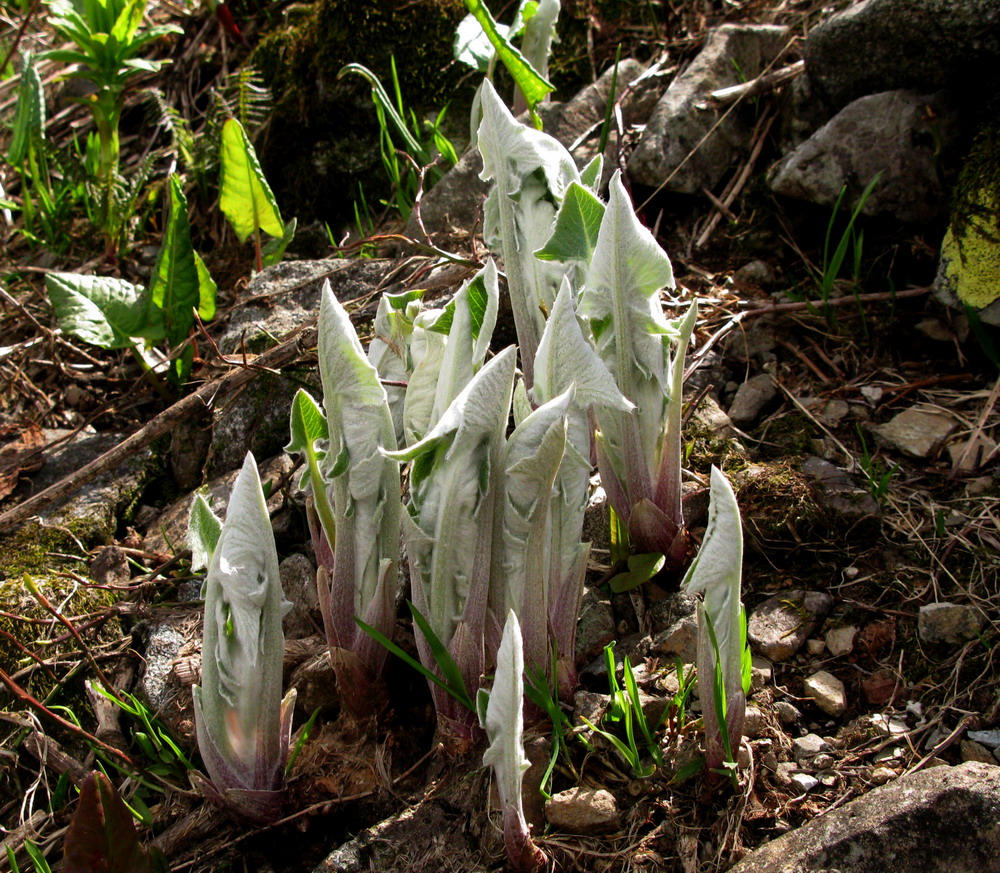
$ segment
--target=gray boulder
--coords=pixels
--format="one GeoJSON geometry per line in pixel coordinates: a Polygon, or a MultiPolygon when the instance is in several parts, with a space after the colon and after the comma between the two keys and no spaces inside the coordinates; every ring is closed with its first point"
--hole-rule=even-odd
{"type": "Polygon", "coordinates": [[[818,90],[824,94],[837,109],[864,95],[904,88],[934,91],[944,88],[972,88],[974,94],[992,94],[998,80],[1000,49],[1000,5],[994,0],[865,0],[828,19],[810,31],[804,49],[807,72],[818,90]]]}
{"type": "Polygon", "coordinates": [[[785,46],[789,35],[789,28],[767,25],[723,25],[710,33],[705,46],[688,68],[674,79],[652,113],[641,140],[630,160],[628,170],[634,181],[655,188],[669,178],[667,189],[688,194],[700,193],[703,187],[714,188],[750,145],[750,130],[735,110],[719,123],[727,107],[706,106],[705,100],[712,91],[734,85],[760,74],[785,46]]]}
{"type": "Polygon", "coordinates": [[[887,214],[904,223],[923,223],[948,217],[948,194],[939,167],[948,165],[960,139],[958,119],[942,95],[924,95],[909,91],[888,91],[856,99],[779,162],[770,172],[768,182],[776,193],[830,207],[836,203],[840,191],[847,186],[849,203],[853,209],[865,185],[880,171],[882,175],[862,209],[865,215],[887,214]]]}
{"type": "Polygon", "coordinates": [[[953,767],[940,766],[899,778],[762,846],[730,869],[732,873],[830,873],[835,870],[853,873],[881,873],[890,869],[896,873],[992,873],[1000,868],[1000,767],[974,761],[953,767]]]}
{"type": "MultiPolygon", "coordinates": [[[[217,345],[224,354],[238,360],[245,350],[250,355],[258,354],[275,345],[290,333],[318,316],[320,293],[324,281],[329,280],[335,296],[342,302],[358,299],[374,293],[397,263],[390,260],[362,259],[288,262],[264,270],[251,282],[245,303],[236,307],[217,345]]],[[[251,450],[258,459],[277,455],[288,440],[288,417],[292,399],[304,380],[314,386],[319,397],[319,374],[313,370],[293,373],[260,373],[235,397],[212,408],[212,437],[206,464],[197,464],[210,478],[240,467],[247,450],[251,450]]],[[[189,451],[196,444],[192,434],[173,440],[178,452],[189,451]]]]}

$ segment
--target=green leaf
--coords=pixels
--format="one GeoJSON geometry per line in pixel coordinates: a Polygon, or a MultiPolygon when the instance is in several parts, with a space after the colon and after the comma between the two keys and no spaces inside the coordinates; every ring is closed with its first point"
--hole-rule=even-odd
{"type": "Polygon", "coordinates": [[[507,39],[500,31],[491,13],[481,0],[465,0],[466,7],[480,25],[501,60],[507,68],[515,82],[525,96],[528,106],[532,109],[555,88],[536,71],[520,52],[507,39]]]}
{"type": "Polygon", "coordinates": [[[265,178],[254,149],[241,124],[235,119],[230,119],[224,124],[222,132],[220,158],[221,165],[220,208],[226,216],[241,242],[245,242],[255,231],[262,230],[273,237],[280,238],[284,236],[285,228],[274,196],[265,178]]]}
{"type": "Polygon", "coordinates": [[[591,190],[591,192],[596,193],[602,177],[604,159],[603,154],[598,153],[593,159],[591,159],[581,172],[580,184],[591,190]]]}
{"type": "Polygon", "coordinates": [[[627,559],[628,570],[611,578],[609,584],[613,593],[621,593],[629,591],[641,585],[656,575],[662,568],[665,562],[665,557],[660,553],[647,553],[643,554],[632,555],[627,559]]]}
{"type": "Polygon", "coordinates": [[[566,262],[589,263],[597,243],[598,236],[606,206],[589,190],[580,183],[572,182],[568,189],[558,213],[552,234],[545,246],[534,253],[536,258],[566,262]]]}
{"type": "Polygon", "coordinates": [[[269,266],[280,263],[287,247],[293,241],[297,226],[297,219],[293,217],[285,224],[283,233],[280,238],[273,238],[264,245],[262,251],[262,260],[263,266],[269,266]]]}
{"type": "Polygon", "coordinates": [[[54,310],[62,329],[89,343],[108,349],[130,348],[134,345],[132,338],[141,338],[152,344],[161,341],[166,335],[160,310],[152,305],[144,289],[121,279],[62,273],[51,273],[46,276],[45,284],[54,310]]]}
{"type": "Polygon", "coordinates": [[[202,494],[198,494],[192,503],[189,515],[187,542],[192,554],[191,565],[192,572],[197,572],[207,567],[210,563],[222,529],[222,521],[212,510],[208,502],[202,494]]]}
{"type": "Polygon", "coordinates": [[[133,817],[110,781],[103,773],[93,772],[84,780],[77,808],[66,834],[64,848],[64,869],[70,873],[148,873],[150,866],[147,854],[139,842],[133,817]]]}
{"type": "Polygon", "coordinates": [[[201,280],[191,238],[191,231],[187,213],[188,206],[180,177],[172,173],[169,182],[169,212],[162,242],[151,277],[148,294],[152,303],[162,310],[169,344],[173,347],[183,342],[188,336],[194,323],[194,311],[200,309],[202,293],[201,280]]]}
{"type": "Polygon", "coordinates": [[[11,142],[6,160],[13,166],[18,167],[27,159],[29,150],[33,144],[45,138],[45,107],[43,87],[30,52],[26,52],[24,57],[11,142]]]}
{"type": "Polygon", "coordinates": [[[288,453],[301,453],[307,463],[297,486],[303,491],[312,488],[314,478],[318,480],[318,488],[324,487],[319,465],[326,455],[325,450],[317,447],[317,441],[330,439],[327,421],[319,405],[309,393],[303,389],[299,389],[294,398],[291,406],[290,425],[291,438],[283,450],[288,453]]]}
{"type": "Polygon", "coordinates": [[[204,321],[208,321],[214,318],[216,313],[217,286],[210,274],[200,255],[195,251],[194,256],[198,279],[198,316],[204,321]]]}
{"type": "MultiPolygon", "coordinates": [[[[431,682],[441,688],[462,705],[475,712],[475,706],[468,695],[461,674],[450,655],[427,624],[430,633],[426,636],[433,650],[443,650],[443,657],[452,662],[448,672],[452,674],[452,678],[446,681],[428,669],[385,636],[356,616],[355,621],[359,627],[393,654],[397,656],[431,682]]],[[[420,614],[412,604],[407,602],[415,619],[420,614]]],[[[438,664],[442,669],[442,676],[446,673],[440,660],[438,664]]]]}

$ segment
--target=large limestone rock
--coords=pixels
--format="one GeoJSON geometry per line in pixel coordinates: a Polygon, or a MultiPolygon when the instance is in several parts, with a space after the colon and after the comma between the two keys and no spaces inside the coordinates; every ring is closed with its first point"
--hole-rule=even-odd
{"type": "Polygon", "coordinates": [[[809,32],[804,51],[807,72],[818,90],[838,109],[866,94],[906,88],[932,92],[942,88],[973,89],[976,94],[993,94],[1000,70],[1000,5],[994,0],[865,0],[828,19],[809,32]]]}
{"type": "Polygon", "coordinates": [[[825,873],[835,870],[853,873],[873,873],[890,870],[894,873],[993,873],[1000,870],[1000,767],[971,761],[956,767],[937,767],[907,776],[885,785],[762,846],[731,869],[730,873],[825,873]]]}
{"type": "Polygon", "coordinates": [[[789,36],[789,28],[766,25],[724,25],[710,33],[705,46],[689,67],[675,78],[653,111],[641,140],[630,160],[628,168],[630,176],[641,184],[655,188],[669,178],[667,189],[690,194],[700,193],[703,187],[714,188],[750,145],[750,130],[735,110],[719,121],[727,109],[703,105],[711,91],[737,84],[760,74],[785,46],[789,36]]]}

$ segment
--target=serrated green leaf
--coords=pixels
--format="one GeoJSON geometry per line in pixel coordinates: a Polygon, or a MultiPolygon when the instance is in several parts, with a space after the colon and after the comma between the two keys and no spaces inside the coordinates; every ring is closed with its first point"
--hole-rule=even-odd
{"type": "Polygon", "coordinates": [[[220,161],[221,180],[220,187],[220,208],[226,216],[241,242],[245,242],[253,233],[259,229],[278,239],[284,236],[285,229],[274,195],[267,182],[255,152],[240,122],[230,118],[223,127],[221,140],[220,161]]]}
{"type": "Polygon", "coordinates": [[[165,339],[165,331],[161,311],[151,304],[145,289],[121,279],[63,273],[51,273],[46,276],[46,288],[61,328],[87,342],[108,349],[130,348],[134,345],[133,338],[141,338],[152,344],[165,339]]]}

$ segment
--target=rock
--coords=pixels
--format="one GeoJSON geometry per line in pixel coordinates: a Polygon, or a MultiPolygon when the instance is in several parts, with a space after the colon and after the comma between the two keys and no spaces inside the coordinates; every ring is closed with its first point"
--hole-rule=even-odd
{"type": "Polygon", "coordinates": [[[790,701],[781,700],[774,703],[775,709],[782,724],[787,725],[793,725],[799,722],[802,718],[802,714],[790,701]]]}
{"type": "Polygon", "coordinates": [[[581,690],[574,693],[573,721],[574,727],[583,724],[584,717],[594,725],[599,725],[610,703],[610,695],[581,690]]]}
{"type": "MultiPolygon", "coordinates": [[[[148,526],[143,542],[143,547],[146,551],[169,554],[176,554],[186,548],[188,521],[191,507],[197,492],[193,492],[177,500],[159,514],[148,526]]],[[[220,518],[224,518],[231,490],[239,471],[234,469],[226,474],[218,476],[208,483],[200,493],[205,497],[211,508],[220,518]]],[[[262,482],[276,483],[292,471],[294,463],[288,455],[282,454],[257,463],[262,482]]],[[[272,514],[278,512],[284,504],[285,499],[281,489],[274,489],[268,501],[268,509],[272,514]]]]}
{"type": "Polygon", "coordinates": [[[703,105],[712,91],[755,77],[782,50],[789,36],[789,28],[764,25],[755,26],[723,25],[710,33],[702,50],[690,65],[673,80],[651,115],[642,137],[629,162],[628,171],[634,181],[656,188],[666,181],[669,190],[690,194],[700,193],[703,188],[714,189],[750,147],[750,131],[737,112],[731,112],[720,122],[726,108],[703,105]]]}
{"type": "Polygon", "coordinates": [[[946,449],[953,470],[960,473],[971,473],[979,469],[987,459],[995,457],[997,450],[997,443],[992,438],[985,434],[977,434],[974,440],[959,438],[948,442],[946,449]]]}
{"type": "Polygon", "coordinates": [[[1000,729],[968,731],[967,738],[991,749],[997,749],[1000,745],[1000,729]]]}
{"type": "Polygon", "coordinates": [[[598,589],[586,588],[582,598],[576,638],[576,663],[588,661],[598,656],[606,645],[615,639],[616,633],[614,614],[612,610],[610,600],[602,596],[598,589]]]}
{"type": "Polygon", "coordinates": [[[991,765],[996,763],[996,759],[988,750],[978,743],[967,739],[961,741],[960,746],[961,757],[963,762],[968,762],[972,761],[991,765]]]}
{"type": "Polygon", "coordinates": [[[983,623],[983,616],[971,606],[946,602],[940,602],[925,605],[920,608],[918,618],[918,633],[921,640],[927,643],[948,643],[958,645],[977,637],[983,623]]]}
{"type": "Polygon", "coordinates": [[[1000,222],[996,205],[1000,196],[1000,177],[997,173],[996,155],[1000,149],[1000,125],[994,119],[987,122],[979,133],[954,188],[950,223],[942,243],[939,265],[933,288],[935,296],[944,303],[960,310],[967,305],[974,310],[982,322],[995,326],[1000,324],[1000,291],[995,280],[1000,266],[1000,222]]]}
{"type": "Polygon", "coordinates": [[[825,649],[825,642],[821,639],[810,639],[806,641],[806,650],[809,655],[816,656],[822,654],[825,649]]]}
{"type": "Polygon", "coordinates": [[[898,680],[892,672],[887,670],[880,670],[862,680],[861,687],[866,700],[870,705],[881,706],[889,702],[897,692],[898,680]]]}
{"type": "Polygon", "coordinates": [[[831,747],[823,738],[813,732],[792,740],[792,752],[796,762],[800,766],[805,766],[815,757],[821,753],[829,751],[831,747]]]}
{"type": "Polygon", "coordinates": [[[286,640],[307,638],[322,627],[316,582],[316,569],[307,556],[297,553],[288,556],[278,565],[284,598],[291,603],[291,608],[283,620],[283,632],[286,640]]]}
{"type": "Polygon", "coordinates": [[[956,429],[956,422],[951,418],[942,414],[910,407],[895,416],[885,424],[874,427],[873,431],[882,442],[909,456],[923,460],[930,460],[937,454],[948,437],[956,429]]]}
{"type": "Polygon", "coordinates": [[[787,660],[799,650],[821,619],[830,610],[833,601],[829,595],[819,592],[792,589],[781,592],[766,600],[753,609],[748,620],[748,640],[753,651],[768,658],[773,662],[781,662],[787,660]]]}
{"type": "Polygon", "coordinates": [[[847,707],[845,685],[837,678],[826,671],[820,671],[804,679],[804,693],[813,700],[819,708],[830,716],[837,717],[844,713],[847,707]]]}
{"type": "Polygon", "coordinates": [[[958,118],[942,95],[929,96],[905,91],[889,91],[858,98],[782,159],[768,172],[768,183],[775,193],[832,208],[846,185],[848,191],[842,208],[853,211],[864,188],[880,171],[882,175],[862,207],[863,215],[888,215],[903,223],[916,224],[939,220],[948,215],[948,192],[941,178],[940,167],[952,163],[960,139],[958,118]]]}
{"type": "Polygon", "coordinates": [[[806,70],[816,90],[824,94],[837,109],[864,95],[905,88],[935,91],[944,88],[972,89],[970,93],[985,94],[994,92],[997,79],[996,59],[1000,53],[1000,7],[992,0],[866,0],[851,7],[819,24],[808,34],[804,49],[806,70]]]}
{"type": "MultiPolygon", "coordinates": [[[[224,354],[237,357],[245,351],[256,355],[275,345],[280,339],[318,316],[320,293],[324,281],[329,280],[335,296],[342,302],[374,293],[397,262],[390,260],[360,259],[356,260],[290,261],[265,269],[250,283],[247,302],[234,308],[229,323],[217,344],[224,354]]],[[[291,375],[264,373],[257,376],[231,399],[214,407],[212,415],[212,439],[206,463],[207,476],[215,476],[239,467],[248,449],[258,458],[270,457],[279,453],[288,440],[288,421],[291,402],[304,377],[312,383],[316,398],[321,396],[318,371],[291,375]]],[[[382,290],[395,291],[394,285],[382,290]]]]}
{"type": "Polygon", "coordinates": [[[735,432],[732,421],[710,394],[705,394],[692,414],[690,426],[698,431],[704,432],[713,439],[726,440],[735,437],[735,432]]]}
{"type": "Polygon", "coordinates": [[[826,633],[825,640],[825,645],[830,654],[836,657],[848,654],[852,651],[854,644],[854,640],[859,628],[853,626],[844,626],[832,629],[826,633]]]}
{"type": "Polygon", "coordinates": [[[738,427],[744,428],[754,424],[758,419],[765,408],[777,397],[778,391],[770,374],[762,373],[749,379],[740,385],[728,412],[729,418],[738,427]]]}
{"type": "Polygon", "coordinates": [[[848,403],[837,398],[801,397],[798,403],[823,423],[835,428],[846,418],[850,411],[850,407],[848,403]]]}
{"type": "Polygon", "coordinates": [[[576,834],[592,835],[616,832],[620,826],[620,814],[616,800],[609,791],[578,786],[555,794],[545,803],[545,816],[554,828],[576,834]]]}
{"type": "Polygon", "coordinates": [[[750,701],[746,706],[743,725],[743,735],[752,738],[758,738],[763,734],[768,726],[768,720],[766,715],[759,705],[750,701]]]}
{"type": "MultiPolygon", "coordinates": [[[[160,471],[158,460],[149,448],[133,453],[113,470],[102,474],[78,490],[40,510],[35,517],[17,528],[0,532],[11,553],[29,564],[34,562],[26,559],[26,553],[40,547],[45,551],[78,553],[81,543],[87,548],[111,543],[120,521],[128,519],[145,487],[160,471]]],[[[30,478],[24,478],[13,493],[16,498],[37,493],[67,477],[120,443],[126,437],[116,433],[98,433],[88,428],[76,434],[63,430],[42,430],[45,446],[64,438],[65,443],[45,452],[44,463],[30,478]]],[[[3,568],[12,577],[21,566],[16,559],[3,568]]],[[[42,565],[51,565],[52,561],[40,560],[42,565]]]]}
{"type": "Polygon", "coordinates": [[[698,625],[697,619],[690,615],[679,619],[665,630],[653,638],[651,650],[660,654],[680,657],[683,663],[692,663],[696,661],[697,649],[698,625]]]}
{"type": "Polygon", "coordinates": [[[296,711],[307,719],[317,708],[328,715],[339,707],[341,699],[338,691],[336,677],[328,651],[324,651],[296,667],[292,672],[289,684],[297,689],[296,711]]]}
{"type": "Polygon", "coordinates": [[[755,259],[747,263],[735,271],[733,275],[733,280],[738,285],[751,286],[765,289],[773,285],[776,279],[774,268],[767,262],[759,259],[755,259]]]}
{"type": "Polygon", "coordinates": [[[819,785],[819,780],[809,774],[801,773],[796,773],[791,775],[790,779],[792,784],[804,792],[810,791],[819,785]]]}
{"type": "Polygon", "coordinates": [[[898,775],[895,770],[884,766],[874,767],[871,773],[870,779],[873,784],[878,785],[883,785],[895,779],[898,775]]]}
{"type": "Polygon", "coordinates": [[[752,655],[751,674],[751,693],[758,692],[771,683],[773,675],[773,668],[771,662],[765,658],[758,655],[752,655]]]}
{"type": "MultiPolygon", "coordinates": [[[[478,177],[483,168],[479,150],[474,148],[466,151],[455,166],[421,198],[420,216],[428,232],[467,231],[475,225],[477,213],[489,186],[478,177]]],[[[568,102],[544,104],[538,108],[545,131],[568,147],[589,131],[591,132],[573,153],[578,166],[584,166],[597,153],[594,144],[600,137],[599,124],[603,121],[610,92],[613,69],[608,69],[597,81],[586,87],[568,102]]],[[[648,78],[638,84],[622,101],[623,120],[625,125],[646,119],[650,110],[650,88],[656,84],[648,78]]],[[[618,95],[642,75],[643,67],[637,60],[625,59],[620,62],[617,89],[618,95]]],[[[422,233],[414,215],[410,217],[403,233],[412,238],[422,238],[422,233]]],[[[605,169],[607,177],[614,170],[614,161],[605,160],[605,169]]]]}
{"type": "Polygon", "coordinates": [[[868,491],[858,486],[849,474],[825,459],[810,455],[803,461],[800,469],[815,482],[818,499],[822,506],[834,515],[847,520],[879,516],[881,512],[878,504],[868,491]]]}
{"type": "Polygon", "coordinates": [[[730,873],[819,873],[823,871],[874,871],[891,870],[895,873],[986,873],[1000,869],[1000,833],[996,824],[1000,816],[1000,767],[969,762],[956,767],[941,767],[909,774],[825,814],[755,850],[730,869],[730,873]]]}

